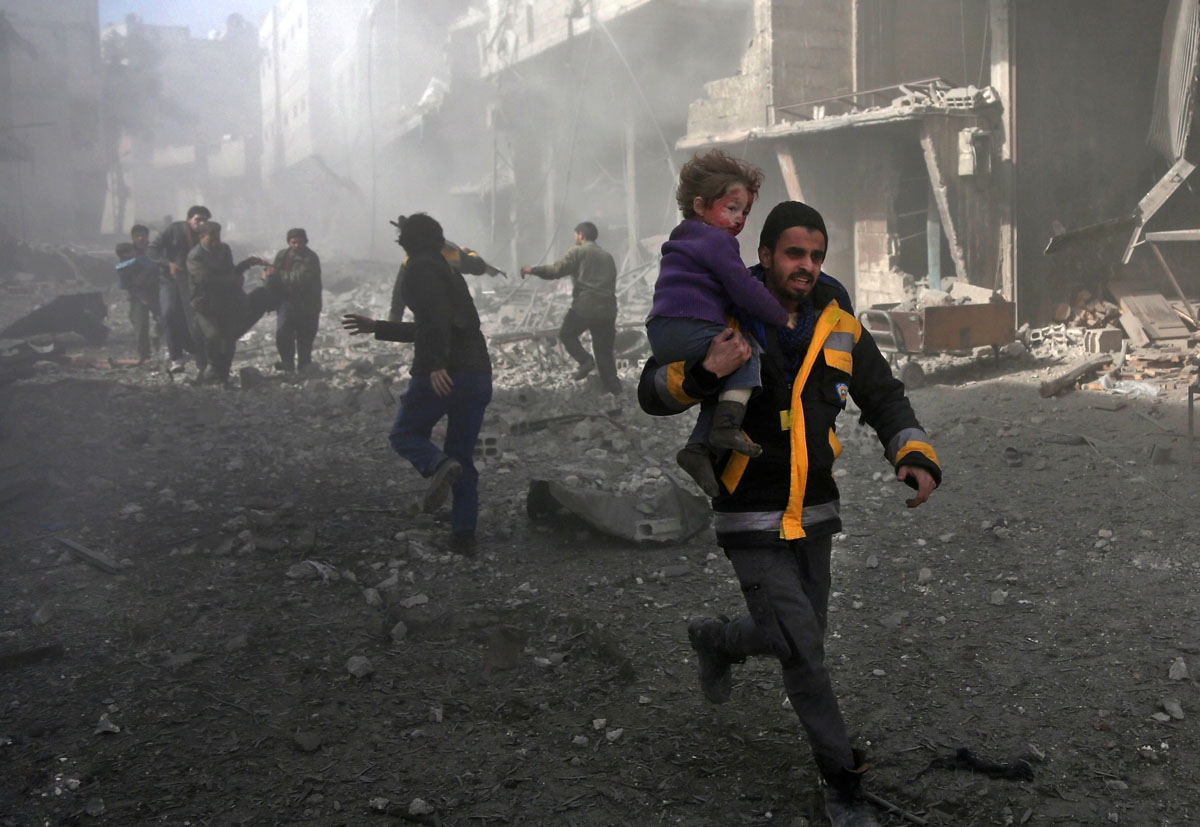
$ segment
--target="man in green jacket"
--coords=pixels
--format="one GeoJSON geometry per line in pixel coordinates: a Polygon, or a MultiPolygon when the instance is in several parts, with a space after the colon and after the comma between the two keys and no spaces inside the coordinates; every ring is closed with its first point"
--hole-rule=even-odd
{"type": "Polygon", "coordinates": [[[606,391],[613,394],[621,393],[621,384],[616,371],[614,346],[617,305],[615,293],[617,270],[613,257],[597,244],[598,231],[594,223],[585,221],[575,227],[575,246],[559,261],[551,265],[521,267],[521,273],[549,280],[571,276],[573,284],[572,303],[563,320],[559,333],[560,342],[579,365],[573,377],[580,381],[596,368],[606,391]],[[590,331],[594,356],[586,351],[579,339],[583,331],[590,331]]]}
{"type": "Polygon", "coordinates": [[[305,372],[311,365],[313,343],[317,332],[322,305],[321,265],[318,255],[308,247],[308,239],[304,228],[292,228],[286,233],[287,247],[279,251],[265,275],[268,284],[278,297],[279,302],[276,319],[276,345],[280,360],[275,366],[277,370],[305,372]]]}

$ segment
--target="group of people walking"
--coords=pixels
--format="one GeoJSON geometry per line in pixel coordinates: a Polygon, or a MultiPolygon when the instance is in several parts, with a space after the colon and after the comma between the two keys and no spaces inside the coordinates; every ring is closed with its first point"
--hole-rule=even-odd
{"type": "Polygon", "coordinates": [[[277,313],[276,344],[280,359],[275,368],[286,371],[312,370],[312,351],[322,306],[320,258],[308,245],[307,233],[300,227],[286,231],[286,246],[270,262],[256,255],[234,262],[230,246],[221,240],[222,228],[205,205],[190,207],[185,220],[170,222],[151,243],[149,228],[139,223],[131,229],[131,241],[117,245],[119,283],[129,294],[130,318],[134,329],[140,361],[147,362],[153,357],[152,322],[165,341],[168,373],[185,373],[191,354],[196,366],[195,382],[228,383],[237,341],[268,311],[277,313]],[[243,277],[251,267],[262,267],[262,284],[246,292],[243,277]]]}
{"type": "MultiPolygon", "coordinates": [[[[692,617],[686,630],[697,664],[700,688],[709,702],[724,703],[733,695],[732,667],[755,655],[779,659],[785,692],[806,734],[825,790],[825,811],[833,827],[872,827],[878,823],[862,787],[866,759],[854,747],[823,658],[831,587],[832,538],[843,529],[833,465],[840,451],[835,424],[851,397],[877,436],[897,480],[912,488],[907,507],[923,505],[941,481],[941,466],[899,380],[867,330],[857,321],[847,289],[822,270],[830,239],[819,211],[797,200],[778,203],[763,221],[753,268],[743,265],[737,240],[764,181],[761,169],[718,150],[694,156],[681,170],[676,197],[683,219],[664,244],[647,331],[653,354],[645,363],[636,389],[640,407],[653,416],[675,415],[699,405],[696,428],[675,459],[711,500],[716,541],[728,557],[746,602],[747,614],[692,617]]],[[[341,323],[349,333],[414,344],[411,376],[389,434],[391,447],[429,481],[421,506],[432,513],[450,497],[450,549],[467,556],[477,553],[478,475],[473,453],[492,393],[492,364],[465,274],[484,272],[483,259],[446,241],[441,224],[422,212],[394,222],[407,257],[397,276],[388,320],[348,312],[341,323]],[[432,443],[433,427],[446,418],[444,444],[432,443]]],[[[266,272],[268,299],[241,293],[241,272],[267,262],[250,258],[235,265],[205,209],[171,226],[158,241],[152,258],[162,263],[160,299],[163,320],[191,314],[193,337],[218,375],[227,374],[231,337],[268,307],[279,314],[281,365],[290,367],[294,340],[298,367],[310,363],[313,307],[319,312],[319,264],[299,229],[266,272]],[[280,293],[270,280],[277,274],[292,292],[280,293]],[[298,286],[316,284],[316,298],[298,286]]],[[[586,220],[575,227],[575,245],[555,264],[522,267],[522,275],[573,279],[572,304],[561,324],[560,341],[577,364],[576,380],[596,371],[606,392],[622,393],[613,355],[617,267],[599,244],[597,227],[586,220]],[[585,330],[591,333],[592,354],[578,340],[585,330]]],[[[172,361],[182,355],[178,326],[167,337],[172,361]]]]}

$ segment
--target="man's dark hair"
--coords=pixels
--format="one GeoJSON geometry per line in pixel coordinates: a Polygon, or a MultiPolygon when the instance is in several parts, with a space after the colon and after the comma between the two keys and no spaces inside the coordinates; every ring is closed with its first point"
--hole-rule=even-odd
{"type": "Polygon", "coordinates": [[[125,261],[136,256],[136,249],[132,243],[128,242],[121,242],[116,245],[115,250],[116,255],[121,261],[125,261]]]}
{"type": "Polygon", "coordinates": [[[141,234],[150,235],[150,230],[146,225],[140,224],[136,224],[131,227],[130,234],[131,236],[141,234]]]}
{"type": "Polygon", "coordinates": [[[817,210],[804,203],[796,201],[786,201],[778,204],[771,210],[764,222],[760,235],[759,248],[765,247],[773,251],[780,236],[788,229],[798,226],[821,232],[828,248],[828,233],[822,216],[817,210]]]}
{"type": "Polygon", "coordinates": [[[442,226],[434,219],[426,213],[415,213],[408,216],[400,229],[398,244],[410,255],[427,252],[436,252],[440,253],[445,243],[442,226]]]}
{"type": "Polygon", "coordinates": [[[731,188],[739,184],[745,187],[751,196],[756,196],[764,179],[764,173],[760,168],[746,161],[737,158],[719,149],[714,149],[704,153],[698,153],[682,166],[676,194],[677,204],[684,219],[695,218],[694,198],[701,198],[707,209],[714,202],[728,193],[731,188]]]}
{"type": "Polygon", "coordinates": [[[202,237],[214,233],[220,233],[221,229],[221,225],[219,223],[212,221],[206,221],[197,228],[197,235],[202,237]]]}
{"type": "Polygon", "coordinates": [[[595,224],[589,221],[585,221],[580,223],[575,227],[574,231],[582,235],[585,240],[595,242],[598,238],[598,230],[595,224]]]}
{"type": "Polygon", "coordinates": [[[202,205],[194,205],[188,208],[186,218],[190,219],[195,216],[200,215],[207,221],[212,215],[211,211],[206,207],[202,205]]]}
{"type": "Polygon", "coordinates": [[[308,240],[305,229],[301,228],[292,228],[287,231],[286,236],[286,240],[290,242],[293,238],[297,238],[307,243],[308,240]]]}

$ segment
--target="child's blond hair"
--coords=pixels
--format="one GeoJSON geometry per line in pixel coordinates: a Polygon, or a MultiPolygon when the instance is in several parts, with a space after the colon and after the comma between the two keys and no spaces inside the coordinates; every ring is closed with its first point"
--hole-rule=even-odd
{"type": "Polygon", "coordinates": [[[759,167],[732,156],[720,149],[714,149],[704,153],[698,153],[681,167],[679,184],[676,193],[677,203],[684,219],[695,218],[694,199],[700,197],[706,206],[726,194],[731,187],[741,184],[753,196],[757,194],[764,178],[764,173],[759,167]]]}

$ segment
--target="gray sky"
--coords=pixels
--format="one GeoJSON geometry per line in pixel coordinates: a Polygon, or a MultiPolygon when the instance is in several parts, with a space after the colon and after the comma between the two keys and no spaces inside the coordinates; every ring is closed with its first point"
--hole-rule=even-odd
{"type": "Polygon", "coordinates": [[[101,26],[123,22],[127,13],[135,12],[148,24],[189,26],[193,37],[205,37],[209,31],[222,27],[229,14],[238,13],[255,24],[259,23],[262,17],[274,4],[274,0],[99,0],[99,14],[101,26]]]}

